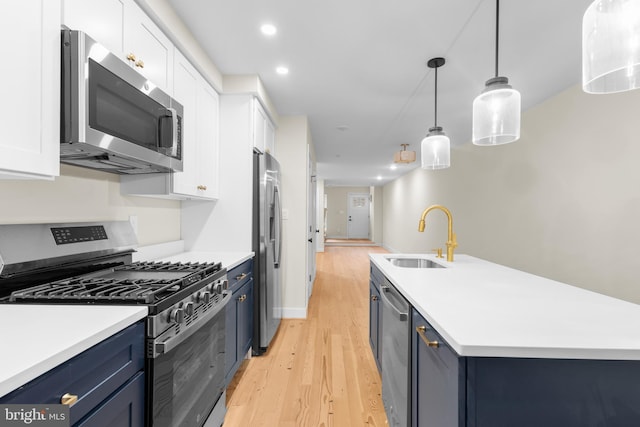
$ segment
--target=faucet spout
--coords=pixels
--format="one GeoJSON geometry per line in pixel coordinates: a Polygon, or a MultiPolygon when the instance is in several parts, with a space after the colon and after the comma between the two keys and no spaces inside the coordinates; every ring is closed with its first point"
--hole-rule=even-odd
{"type": "Polygon", "coordinates": [[[445,207],[441,205],[433,205],[428,207],[423,211],[419,222],[418,231],[420,232],[424,232],[425,226],[425,221],[427,214],[433,210],[440,210],[446,214],[448,222],[448,236],[446,244],[447,250],[447,262],[453,262],[454,258],[454,250],[457,245],[456,235],[453,231],[453,221],[451,212],[445,207]]]}

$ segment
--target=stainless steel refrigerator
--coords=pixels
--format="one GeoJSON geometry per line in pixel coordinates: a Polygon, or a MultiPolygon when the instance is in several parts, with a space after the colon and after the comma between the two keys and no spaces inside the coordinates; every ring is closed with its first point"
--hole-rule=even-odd
{"type": "Polygon", "coordinates": [[[253,250],[255,254],[254,263],[254,326],[253,353],[258,356],[266,351],[279,326],[282,315],[282,267],[281,263],[282,245],[282,222],[280,198],[281,194],[280,185],[280,166],[276,159],[268,153],[254,152],[253,178],[254,182],[253,199],[253,250]]]}

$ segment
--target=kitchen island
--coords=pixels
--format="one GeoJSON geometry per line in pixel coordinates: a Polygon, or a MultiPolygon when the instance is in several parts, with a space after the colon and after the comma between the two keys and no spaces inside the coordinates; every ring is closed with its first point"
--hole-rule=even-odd
{"type": "MultiPolygon", "coordinates": [[[[426,418],[440,427],[451,426],[621,426],[640,425],[640,306],[620,300],[464,255],[457,255],[451,264],[432,255],[394,254],[371,254],[372,276],[381,275],[406,298],[412,308],[408,328],[410,335],[409,368],[411,425],[427,425],[426,418]],[[398,266],[410,262],[391,262],[389,258],[430,260],[446,268],[415,268],[398,266]]],[[[382,318],[379,326],[383,330],[388,319],[382,318]]],[[[388,351],[384,345],[379,351],[388,351]]]]}

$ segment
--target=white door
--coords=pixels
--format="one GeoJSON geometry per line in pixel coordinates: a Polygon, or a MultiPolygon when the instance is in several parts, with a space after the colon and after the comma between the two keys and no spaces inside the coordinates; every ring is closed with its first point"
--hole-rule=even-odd
{"type": "Polygon", "coordinates": [[[348,193],[347,224],[347,237],[350,239],[369,239],[369,193],[348,193]]]}

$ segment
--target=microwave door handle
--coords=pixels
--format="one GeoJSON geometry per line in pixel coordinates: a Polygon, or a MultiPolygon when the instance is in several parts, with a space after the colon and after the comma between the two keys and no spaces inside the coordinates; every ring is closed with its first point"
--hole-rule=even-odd
{"type": "Polygon", "coordinates": [[[158,141],[157,143],[159,148],[164,149],[170,149],[169,155],[176,157],[178,153],[178,120],[177,111],[173,108],[164,108],[164,114],[160,114],[159,121],[158,141]],[[171,120],[171,145],[165,144],[164,137],[164,133],[165,129],[163,126],[163,122],[170,118],[171,120]]]}
{"type": "Polygon", "coordinates": [[[172,127],[172,139],[171,156],[176,157],[178,153],[178,118],[177,111],[173,108],[166,109],[171,113],[172,127]]]}

